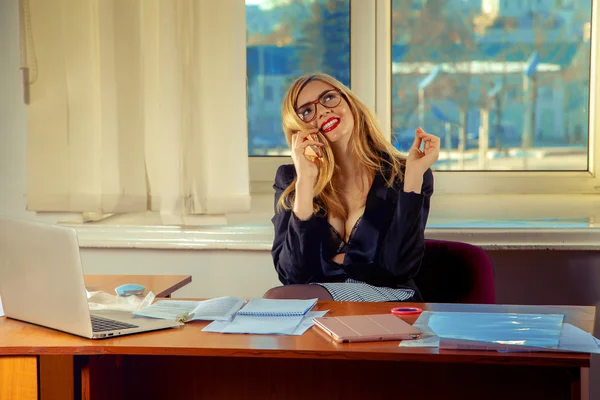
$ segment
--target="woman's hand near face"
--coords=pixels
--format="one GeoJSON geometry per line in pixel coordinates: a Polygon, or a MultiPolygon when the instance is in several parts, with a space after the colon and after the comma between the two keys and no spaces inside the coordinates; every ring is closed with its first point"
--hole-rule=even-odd
{"type": "Polygon", "coordinates": [[[421,189],[423,181],[423,175],[439,159],[440,143],[440,139],[433,135],[427,133],[420,127],[416,130],[415,139],[407,157],[404,184],[404,192],[410,192],[421,193],[421,189]],[[423,142],[424,144],[423,150],[419,150],[423,142]]]}
{"type": "Polygon", "coordinates": [[[292,157],[296,170],[297,177],[296,184],[296,193],[294,199],[293,211],[297,218],[301,220],[308,220],[313,214],[313,207],[314,187],[318,174],[319,162],[318,158],[313,161],[309,160],[305,154],[306,149],[310,146],[322,148],[323,144],[313,139],[309,136],[319,131],[315,128],[307,131],[295,133],[292,137],[291,145],[292,153],[292,157]]]}
{"type": "Polygon", "coordinates": [[[297,134],[292,135],[291,148],[292,154],[291,154],[296,170],[297,176],[297,180],[300,181],[314,184],[319,172],[318,159],[313,161],[309,160],[305,154],[306,150],[311,146],[322,147],[323,144],[312,139],[309,135],[316,134],[319,129],[311,129],[311,130],[295,133],[297,134]]]}
{"type": "Polygon", "coordinates": [[[416,130],[415,139],[407,157],[406,164],[407,175],[410,172],[423,174],[438,160],[440,148],[440,139],[436,136],[427,133],[420,127],[416,130]],[[422,143],[424,143],[424,147],[422,151],[420,148],[422,143]]]}

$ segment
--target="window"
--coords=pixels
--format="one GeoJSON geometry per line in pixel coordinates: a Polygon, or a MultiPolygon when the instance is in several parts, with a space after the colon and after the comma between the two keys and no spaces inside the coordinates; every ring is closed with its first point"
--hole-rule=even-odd
{"type": "MultiPolygon", "coordinates": [[[[598,3],[590,0],[581,1],[566,9],[552,1],[539,8],[535,1],[525,2],[523,7],[514,7],[521,3],[496,0],[448,1],[440,8],[435,1],[395,0],[351,1],[351,88],[373,108],[393,143],[404,153],[410,145],[418,124],[442,138],[442,154],[436,166],[436,193],[486,194],[513,193],[598,193],[599,133],[595,95],[598,89],[595,73],[597,43],[589,39],[597,35],[597,12],[591,13],[598,3]]],[[[292,160],[282,157],[251,157],[250,169],[253,182],[272,183],[275,166],[292,160]]]]}
{"type": "Polygon", "coordinates": [[[329,73],[348,86],[350,82],[350,0],[302,0],[286,1],[264,0],[246,0],[247,60],[248,95],[248,151],[250,156],[274,156],[289,155],[289,150],[281,128],[280,107],[288,86],[300,74],[320,71],[329,73]]]}

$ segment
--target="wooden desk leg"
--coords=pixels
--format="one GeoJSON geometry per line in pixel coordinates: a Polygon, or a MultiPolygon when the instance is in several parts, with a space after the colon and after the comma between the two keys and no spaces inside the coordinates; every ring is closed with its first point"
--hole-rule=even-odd
{"type": "Polygon", "coordinates": [[[90,357],[82,357],[78,358],[77,362],[78,366],[77,370],[79,371],[80,375],[80,384],[78,388],[81,394],[81,400],[91,400],[90,384],[90,380],[91,376],[90,371],[90,357]]]}
{"type": "Polygon", "coordinates": [[[75,364],[80,377],[80,383],[76,389],[81,392],[81,400],[124,400],[123,389],[123,373],[120,367],[121,361],[121,356],[116,355],[105,355],[101,356],[77,356],[75,364]]]}
{"type": "Polygon", "coordinates": [[[39,358],[40,366],[39,370],[40,400],[50,400],[54,399],[75,400],[75,395],[74,384],[75,380],[74,369],[74,358],[70,355],[41,355],[39,358]]]}
{"type": "Polygon", "coordinates": [[[583,395],[588,392],[583,388],[584,384],[582,381],[582,373],[584,368],[569,368],[568,370],[571,380],[571,400],[580,400],[587,399],[587,396],[583,395]]]}
{"type": "Polygon", "coordinates": [[[589,368],[582,368],[578,369],[575,369],[570,372],[572,385],[571,399],[584,400],[589,400],[589,368]]]}
{"type": "Polygon", "coordinates": [[[0,400],[38,400],[38,361],[37,356],[4,356],[0,357],[0,400]]]}

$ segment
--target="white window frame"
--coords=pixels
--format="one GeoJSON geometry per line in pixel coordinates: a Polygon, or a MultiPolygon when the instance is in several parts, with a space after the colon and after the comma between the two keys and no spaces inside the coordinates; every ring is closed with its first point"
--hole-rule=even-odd
{"type": "MultiPolygon", "coordinates": [[[[436,194],[600,194],[600,116],[600,83],[598,79],[600,48],[600,1],[592,1],[591,58],[589,120],[588,171],[436,171],[436,194]]],[[[351,14],[351,87],[363,101],[374,109],[389,138],[391,123],[391,0],[366,1],[362,0],[350,0],[351,14]]],[[[279,165],[292,162],[291,157],[250,157],[249,164],[253,192],[264,192],[273,181],[276,169],[279,165]]]]}

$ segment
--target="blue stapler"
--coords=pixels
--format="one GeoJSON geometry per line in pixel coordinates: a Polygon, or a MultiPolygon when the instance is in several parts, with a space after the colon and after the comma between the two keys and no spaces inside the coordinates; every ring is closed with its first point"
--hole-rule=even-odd
{"type": "Polygon", "coordinates": [[[137,284],[133,284],[132,283],[128,284],[124,284],[119,286],[115,288],[117,295],[122,296],[142,295],[145,291],[145,287],[141,285],[137,284]]]}

